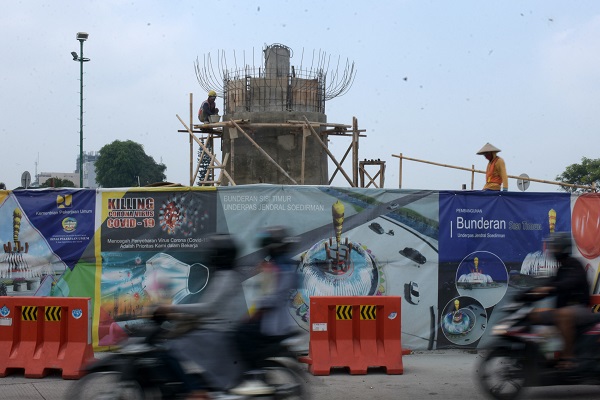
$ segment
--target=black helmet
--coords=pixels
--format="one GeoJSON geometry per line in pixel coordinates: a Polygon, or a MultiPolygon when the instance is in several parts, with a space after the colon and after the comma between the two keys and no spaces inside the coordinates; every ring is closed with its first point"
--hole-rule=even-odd
{"type": "Polygon", "coordinates": [[[232,236],[228,234],[214,234],[207,237],[207,241],[205,247],[206,262],[209,267],[224,268],[234,268],[236,258],[238,254],[238,248],[236,243],[232,236]]]}
{"type": "Polygon", "coordinates": [[[572,245],[571,236],[569,232],[552,232],[545,240],[546,248],[555,258],[560,259],[570,255],[572,251],[572,245]]]}
{"type": "Polygon", "coordinates": [[[259,234],[258,246],[264,249],[271,256],[284,253],[289,249],[292,244],[297,242],[297,238],[291,236],[287,228],[283,226],[273,226],[267,228],[259,234]]]}

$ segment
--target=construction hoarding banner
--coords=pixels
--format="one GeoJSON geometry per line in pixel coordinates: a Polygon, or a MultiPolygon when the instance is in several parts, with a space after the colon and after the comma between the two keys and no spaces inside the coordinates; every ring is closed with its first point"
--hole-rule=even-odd
{"type": "Polygon", "coordinates": [[[263,257],[257,246],[257,233],[267,226],[286,225],[299,240],[294,251],[302,286],[290,295],[290,314],[302,329],[309,330],[311,296],[398,296],[402,298],[402,346],[409,349],[428,349],[452,347],[485,347],[488,340],[488,329],[499,316],[498,305],[519,289],[555,272],[557,265],[544,251],[543,238],[553,231],[572,231],[577,255],[583,260],[594,290],[598,294],[599,231],[592,217],[600,213],[600,199],[595,195],[576,196],[564,193],[518,193],[467,191],[449,192],[304,186],[249,185],[213,188],[168,188],[15,190],[0,199],[0,239],[4,251],[0,253],[0,284],[7,288],[17,288],[16,282],[24,280],[34,283],[24,292],[14,294],[91,298],[93,311],[93,344],[100,349],[115,345],[138,325],[148,305],[161,302],[189,303],[199,300],[210,281],[211,272],[204,262],[202,250],[205,235],[216,232],[234,234],[241,248],[239,266],[246,279],[243,292],[250,307],[257,292],[255,267],[263,257]]]}

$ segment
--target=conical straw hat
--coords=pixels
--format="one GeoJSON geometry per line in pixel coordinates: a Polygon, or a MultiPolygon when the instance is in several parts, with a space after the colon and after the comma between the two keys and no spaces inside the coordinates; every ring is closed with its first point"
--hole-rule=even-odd
{"type": "Polygon", "coordinates": [[[483,154],[487,152],[500,152],[501,150],[488,142],[475,154],[483,154]]]}

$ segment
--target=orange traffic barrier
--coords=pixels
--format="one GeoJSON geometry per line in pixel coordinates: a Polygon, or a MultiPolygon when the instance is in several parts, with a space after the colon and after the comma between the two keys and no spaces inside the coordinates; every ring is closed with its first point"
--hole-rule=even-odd
{"type": "Polygon", "coordinates": [[[13,370],[23,370],[26,378],[42,378],[52,370],[62,370],[62,379],[79,379],[82,375],[82,365],[94,357],[91,334],[91,313],[90,298],[34,297],[0,297],[0,377],[6,376],[13,370]]]}
{"type": "Polygon", "coordinates": [[[387,374],[403,374],[401,338],[401,298],[396,296],[359,296],[353,297],[319,296],[310,298],[310,328],[309,353],[307,357],[302,357],[301,361],[307,363],[309,372],[315,375],[329,375],[332,367],[348,367],[351,374],[366,374],[369,367],[384,367],[387,374]]]}
{"type": "Polygon", "coordinates": [[[592,310],[593,313],[599,313],[600,311],[600,295],[591,295],[590,298],[590,303],[592,310]]]}

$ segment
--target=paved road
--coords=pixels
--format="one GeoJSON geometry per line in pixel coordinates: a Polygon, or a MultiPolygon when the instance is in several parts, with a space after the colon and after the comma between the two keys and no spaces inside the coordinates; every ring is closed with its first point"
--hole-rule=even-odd
{"type": "MultiPolygon", "coordinates": [[[[478,353],[460,350],[424,351],[403,357],[404,375],[388,375],[378,370],[369,371],[368,375],[350,375],[343,369],[335,370],[328,376],[308,376],[314,399],[341,400],[359,399],[380,400],[404,399],[419,400],[423,399],[448,400],[485,399],[484,393],[480,392],[474,379],[476,363],[479,357],[478,353]]],[[[23,375],[16,374],[0,379],[0,400],[61,400],[67,388],[73,382],[62,380],[58,374],[41,379],[25,379],[23,375]]],[[[527,399],[554,400],[568,399],[589,400],[600,398],[600,387],[590,386],[556,387],[527,389],[523,397],[527,399]]]]}

